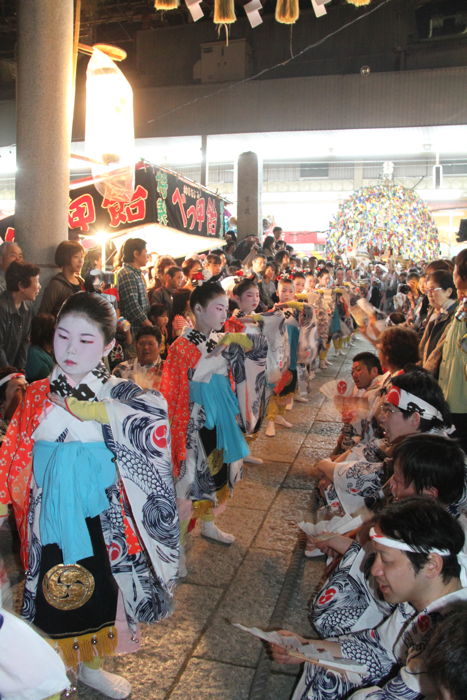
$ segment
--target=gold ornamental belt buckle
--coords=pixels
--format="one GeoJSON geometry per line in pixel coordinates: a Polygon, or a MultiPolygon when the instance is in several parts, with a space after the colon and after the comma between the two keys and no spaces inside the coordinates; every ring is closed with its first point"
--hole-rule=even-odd
{"type": "Polygon", "coordinates": [[[68,565],[58,564],[47,571],[43,578],[42,587],[44,596],[47,602],[53,607],[60,610],[74,610],[83,606],[91,597],[94,591],[95,585],[95,581],[93,575],[83,566],[76,564],[68,565]]]}

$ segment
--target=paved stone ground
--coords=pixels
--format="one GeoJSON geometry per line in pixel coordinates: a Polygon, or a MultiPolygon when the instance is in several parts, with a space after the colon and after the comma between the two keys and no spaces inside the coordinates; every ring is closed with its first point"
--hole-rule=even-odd
{"type": "MultiPolygon", "coordinates": [[[[220,527],[236,536],[236,542],[229,547],[209,542],[196,533],[192,533],[187,558],[189,575],[176,589],[174,615],[158,625],[143,627],[141,638],[141,648],[138,653],[109,661],[107,668],[119,672],[132,681],[132,700],[184,700],[188,697],[203,700],[242,700],[264,698],[270,700],[288,700],[294,687],[298,667],[281,667],[267,662],[260,641],[231,626],[231,621],[268,629],[298,538],[297,520],[311,519],[313,482],[308,475],[310,467],[319,458],[327,456],[334,445],[340,426],[318,389],[320,385],[337,376],[349,374],[353,355],[367,348],[367,343],[359,337],[345,357],[337,357],[330,368],[317,373],[308,404],[298,404],[286,415],[294,425],[292,429],[277,428],[276,438],[259,435],[253,446],[254,455],[264,458],[264,465],[247,465],[245,479],[235,487],[234,495],[225,511],[218,519],[220,527]],[[255,676],[259,666],[264,672],[262,684],[255,676]]],[[[305,635],[311,635],[306,613],[306,603],[320,579],[323,569],[323,559],[307,560],[298,554],[297,583],[281,626],[305,635]]],[[[18,578],[13,557],[4,551],[10,548],[5,530],[0,536],[0,548],[6,555],[12,578],[18,578]]],[[[101,694],[79,685],[79,697],[88,700],[104,698],[101,694]]]]}

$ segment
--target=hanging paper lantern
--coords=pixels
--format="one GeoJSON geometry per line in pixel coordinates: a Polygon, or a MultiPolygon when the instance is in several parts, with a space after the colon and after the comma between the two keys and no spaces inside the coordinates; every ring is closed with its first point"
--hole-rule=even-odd
{"type": "Polygon", "coordinates": [[[296,22],[299,16],[299,0],[277,0],[275,13],[275,17],[276,21],[286,24],[292,24],[296,22]]]}
{"type": "Polygon", "coordinates": [[[236,20],[235,9],[234,4],[234,0],[214,0],[214,16],[213,20],[215,24],[227,24],[234,23],[236,20]]]}
{"type": "Polygon", "coordinates": [[[155,0],[154,3],[154,8],[157,10],[170,10],[177,9],[179,5],[179,1],[177,0],[155,0]]]}
{"type": "Polygon", "coordinates": [[[347,0],[348,3],[357,6],[363,6],[368,5],[370,4],[372,0],[347,0]]]}
{"type": "Polygon", "coordinates": [[[88,64],[86,78],[86,113],[85,136],[85,155],[92,160],[92,174],[96,188],[105,198],[114,201],[130,201],[134,190],[134,166],[135,162],[134,139],[133,95],[131,86],[123,74],[109,57],[95,47],[88,64]]]}

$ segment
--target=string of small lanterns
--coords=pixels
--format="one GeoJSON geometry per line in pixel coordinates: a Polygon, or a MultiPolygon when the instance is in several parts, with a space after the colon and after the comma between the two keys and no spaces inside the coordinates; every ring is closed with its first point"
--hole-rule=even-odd
{"type": "MultiPolygon", "coordinates": [[[[276,0],[275,18],[279,23],[288,24],[293,24],[299,19],[299,0],[276,0]]],[[[218,25],[227,25],[236,22],[235,5],[234,0],[214,0],[214,13],[213,22],[218,25]]],[[[263,22],[259,11],[262,7],[261,0],[251,0],[243,6],[252,29],[263,22]]],[[[185,0],[186,5],[194,21],[199,20],[204,14],[200,6],[202,0],[185,0]]],[[[154,0],[154,9],[166,11],[178,9],[180,0],[154,0]]],[[[328,13],[325,6],[332,0],[310,0],[316,16],[320,17],[328,13]]],[[[348,4],[358,7],[369,5],[373,0],[346,0],[348,4]]]]}

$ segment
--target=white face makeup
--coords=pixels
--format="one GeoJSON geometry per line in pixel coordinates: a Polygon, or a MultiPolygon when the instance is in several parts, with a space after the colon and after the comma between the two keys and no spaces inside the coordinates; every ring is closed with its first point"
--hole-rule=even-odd
{"type": "Polygon", "coordinates": [[[205,307],[202,307],[201,304],[197,304],[194,309],[196,320],[196,328],[207,335],[213,330],[217,331],[221,329],[227,318],[228,306],[228,300],[226,295],[219,295],[207,303],[205,307]]]}
{"type": "Polygon", "coordinates": [[[99,326],[86,316],[76,313],[69,313],[60,319],[54,334],[54,352],[56,361],[65,374],[72,379],[75,383],[79,383],[89,372],[97,366],[101,359],[109,353],[115,341],[111,341],[106,347],[103,334],[99,326]]]}

